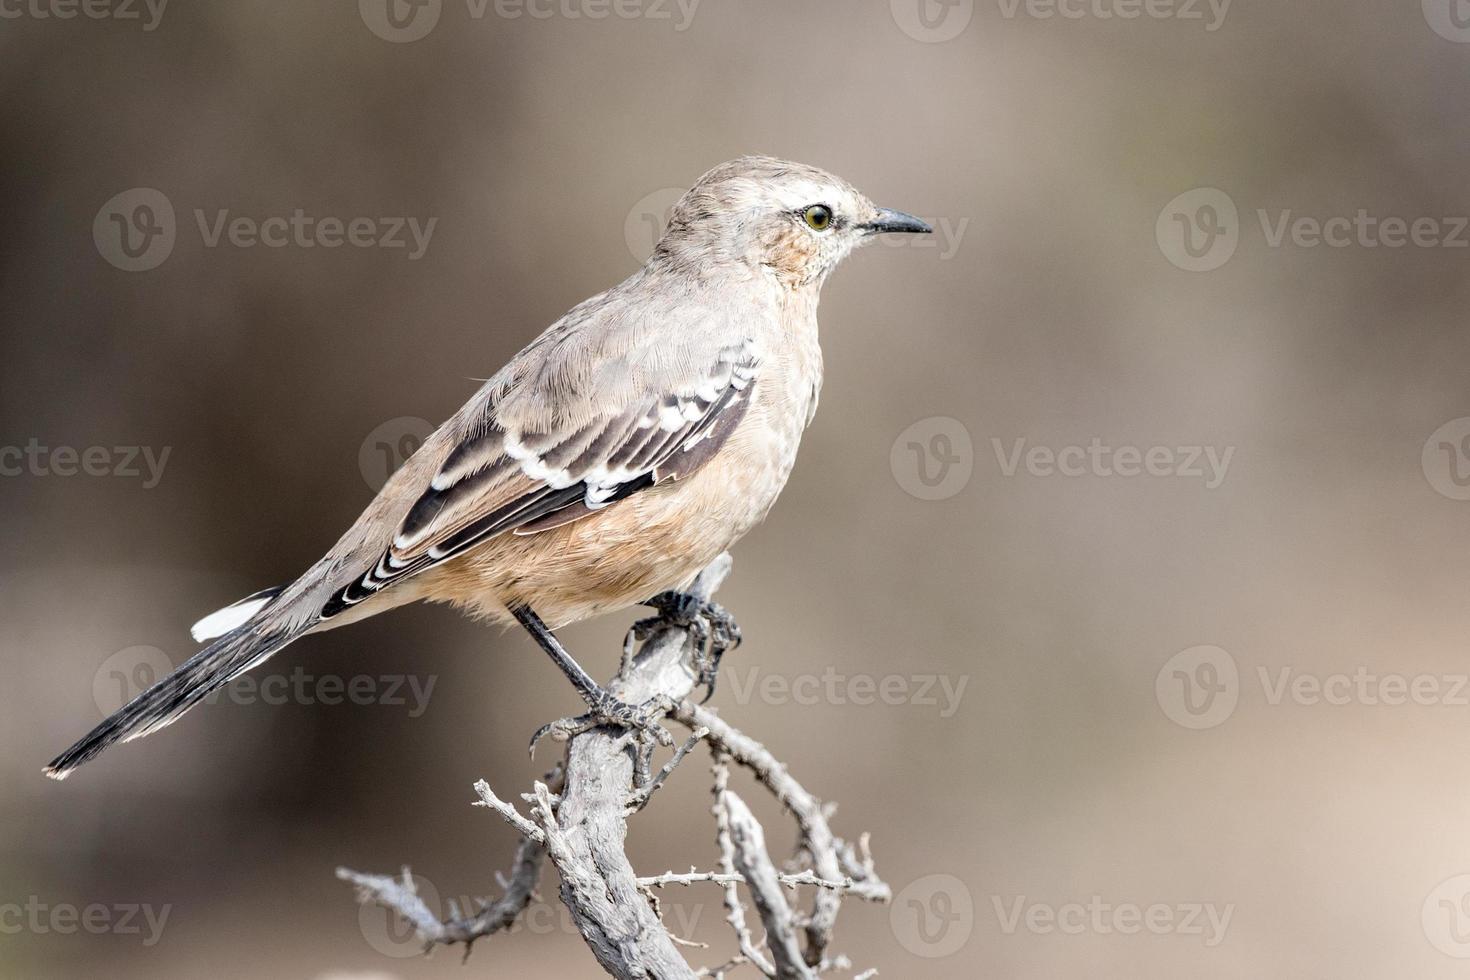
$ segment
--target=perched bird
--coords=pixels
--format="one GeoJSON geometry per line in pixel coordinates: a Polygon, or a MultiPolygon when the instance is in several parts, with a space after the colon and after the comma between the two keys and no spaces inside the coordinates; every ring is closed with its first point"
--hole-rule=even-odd
{"type": "Polygon", "coordinates": [[[620,703],[595,682],[562,647],[550,628],[643,603],[682,623],[698,620],[728,643],[739,635],[721,611],[681,593],[702,568],[764,518],[789,476],[802,432],[815,412],[823,374],[816,316],[820,289],[831,271],[858,245],[877,233],[932,231],[910,214],[877,207],[845,181],[812,166],[748,155],[708,171],[674,206],[668,228],[645,265],[624,282],[577,305],[512,359],[394,473],[362,515],[327,553],[291,584],[257,593],[199,621],[194,638],[213,642],[108,718],[44,769],[59,780],[116,742],[142,737],[168,725],[216,690],[305,634],[334,628],[416,600],[447,602],[492,621],[521,623],[569,677],[590,709],[577,722],[647,726],[651,709],[620,703]]]}

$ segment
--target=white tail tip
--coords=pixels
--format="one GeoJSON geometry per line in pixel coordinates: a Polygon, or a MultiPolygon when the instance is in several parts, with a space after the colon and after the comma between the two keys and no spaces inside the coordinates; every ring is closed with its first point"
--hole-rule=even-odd
{"type": "Polygon", "coordinates": [[[272,588],[245,598],[212,613],[193,624],[190,631],[194,641],[201,642],[217,638],[245,624],[258,612],[273,600],[280,590],[272,588]]]}

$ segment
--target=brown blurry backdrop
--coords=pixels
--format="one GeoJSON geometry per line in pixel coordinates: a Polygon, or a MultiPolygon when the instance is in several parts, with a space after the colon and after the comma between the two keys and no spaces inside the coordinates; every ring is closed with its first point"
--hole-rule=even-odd
{"type": "MultiPolygon", "coordinates": [[[[769,521],[740,545],[724,599],[746,631],[714,704],[770,745],[817,794],[840,801],[838,833],[872,832],[879,869],[902,895],[892,908],[848,904],[835,945],[887,977],[1454,977],[1466,970],[1470,857],[1470,648],[1470,506],[1450,464],[1470,469],[1454,420],[1470,415],[1467,248],[1269,241],[1280,215],[1434,218],[1442,238],[1469,212],[1470,44],[1457,43],[1448,1],[1239,3],[1221,21],[1202,3],[1168,16],[1062,18],[992,0],[862,2],[634,3],[596,21],[597,0],[559,0],[547,18],[446,0],[427,37],[390,41],[379,3],[168,5],[160,21],[45,17],[45,0],[0,3],[0,447],[107,447],[169,451],[160,477],[66,475],[1,454],[0,497],[0,977],[349,979],[598,976],[553,897],[518,932],[424,960],[355,901],[333,867],[389,872],[408,862],[444,897],[489,893],[513,845],[508,827],[468,802],[479,777],[510,799],[544,769],[523,752],[536,725],[578,707],[570,690],[525,636],[487,630],[443,608],[415,608],[296,644],[263,672],[319,680],[398,677],[400,704],[220,702],[55,784],[39,771],[161,654],[179,663],[198,615],[303,570],[365,506],[379,449],[447,416],[514,351],[575,302],[631,273],[673,188],[733,155],[763,151],[827,167],[948,234],[859,252],[827,285],[822,313],[828,382],[793,479],[769,521]],[[291,216],[437,219],[427,248],[208,246],[196,218],[291,216]],[[1062,475],[1006,456],[1031,446],[1231,449],[1225,477],[1062,475]],[[129,188],[156,188],[174,208],[176,241],[156,269],[120,270],[104,204],[129,188]],[[1237,250],[1211,271],[1182,271],[1173,198],[1217,187],[1239,212],[1177,211],[1203,225],[1218,214],[1237,250]],[[1314,703],[1309,684],[1357,674],[1344,704],[1314,703]],[[1192,903],[1230,914],[1222,935],[1187,915],[1192,903]],[[153,943],[143,915],[120,921],[129,905],[168,915],[153,943]],[[1171,917],[1155,934],[1128,916],[1158,905],[1171,917]],[[1403,704],[1387,674],[1421,687],[1403,704]],[[405,678],[433,690],[417,712],[405,678]],[[64,918],[91,909],[95,931],[64,918]]],[[[707,775],[691,761],[633,824],[630,853],[646,873],[712,862],[707,775]]],[[[670,922],[717,946],[695,962],[717,962],[729,950],[716,888],[669,893],[670,922]]],[[[566,642],[605,677],[631,613],[568,629],[566,642]]],[[[791,836],[770,806],[761,809],[778,850],[791,836]]]]}

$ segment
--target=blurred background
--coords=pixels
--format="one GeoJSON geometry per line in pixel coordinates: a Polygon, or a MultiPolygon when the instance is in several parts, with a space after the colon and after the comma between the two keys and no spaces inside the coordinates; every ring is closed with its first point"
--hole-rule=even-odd
{"type": "MultiPolygon", "coordinates": [[[[291,579],[328,547],[417,440],[566,308],[634,271],[677,192],[721,160],[760,151],[830,168],[882,203],[927,217],[938,234],[864,249],[827,284],[821,313],[828,380],[793,479],[767,523],[742,542],[722,597],[746,632],[713,703],[838,809],[837,834],[869,832],[893,905],[846,904],[834,948],[887,977],[1457,977],[1470,957],[1470,567],[1469,118],[1470,27],[1457,0],[1216,5],[1194,0],[894,0],[882,3],[521,0],[203,5],[0,2],[0,470],[0,976],[347,980],[600,976],[543,874],[542,900],[514,932],[425,959],[383,912],[360,910],[333,868],[416,872],[431,900],[497,894],[514,835],[470,800],[476,778],[513,800],[551,761],[524,757],[529,733],[578,702],[526,636],[479,627],[444,608],[413,608],[298,643],[212,706],[55,784],[39,768],[150,678],[193,653],[188,624],[244,594],[291,579]]],[[[630,855],[646,874],[714,862],[707,773],[696,755],[632,824],[630,855]]],[[[713,964],[731,952],[717,888],[666,893],[665,918],[713,964]]],[[[564,640],[600,677],[611,674],[631,612],[567,629],[564,640]]],[[[780,854],[792,834],[762,792],[748,792],[780,854]]]]}

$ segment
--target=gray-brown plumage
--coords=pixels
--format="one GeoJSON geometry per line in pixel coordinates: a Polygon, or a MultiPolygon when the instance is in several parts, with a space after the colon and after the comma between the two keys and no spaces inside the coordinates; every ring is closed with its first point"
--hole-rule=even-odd
{"type": "MultiPolygon", "coordinates": [[[[667,231],[644,267],[622,283],[576,306],[504,366],[392,476],[368,508],[326,555],[289,586],[257,594],[200,622],[195,637],[219,639],[105,721],[45,769],[58,780],[116,741],[140,737],[172,722],[204,697],[306,633],[333,628],[415,600],[447,602],[497,622],[522,622],[555,657],[565,657],[539,620],[554,627],[636,604],[682,586],[765,516],[792,470],[801,433],[815,411],[823,374],[816,315],[820,286],[843,257],[873,233],[930,231],[909,215],[876,207],[845,181],[815,168],[765,157],[743,157],[707,172],[676,205],[667,231]]],[[[596,710],[605,695],[573,664],[558,660],[596,710]]]]}

